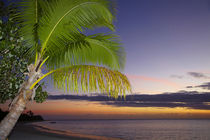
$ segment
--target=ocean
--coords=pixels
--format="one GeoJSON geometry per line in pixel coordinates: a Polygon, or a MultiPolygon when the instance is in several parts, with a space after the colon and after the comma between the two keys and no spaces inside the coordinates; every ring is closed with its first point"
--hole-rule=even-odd
{"type": "Polygon", "coordinates": [[[35,125],[45,127],[49,129],[56,130],[61,130],[67,133],[70,131],[73,132],[83,134],[102,136],[114,138],[118,138],[126,140],[210,140],[210,120],[73,120],[69,121],[58,121],[52,122],[48,121],[32,123],[35,125]]]}

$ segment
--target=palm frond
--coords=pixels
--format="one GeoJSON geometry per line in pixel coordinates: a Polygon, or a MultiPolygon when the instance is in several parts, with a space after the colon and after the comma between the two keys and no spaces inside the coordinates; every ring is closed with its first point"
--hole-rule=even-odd
{"type": "Polygon", "coordinates": [[[103,67],[101,67],[90,65],[76,65],[78,66],[74,66],[63,68],[58,69],[54,71],[52,75],[51,75],[54,82],[54,86],[65,91],[81,92],[98,92],[108,94],[109,96],[117,98],[120,95],[124,95],[128,92],[131,92],[130,85],[130,84],[126,76],[121,73],[117,71],[113,71],[103,67]]]}
{"type": "Polygon", "coordinates": [[[108,1],[104,0],[53,0],[50,2],[46,2],[42,4],[43,14],[42,18],[40,20],[39,33],[40,41],[42,45],[42,52],[41,50],[42,57],[48,49],[53,45],[58,47],[59,48],[64,45],[63,44],[62,42],[66,42],[68,40],[72,40],[75,38],[75,34],[79,34],[88,28],[89,29],[93,29],[96,27],[107,27],[113,30],[113,26],[112,21],[114,17],[113,16],[109,9],[110,5],[108,1]]]}
{"type": "Polygon", "coordinates": [[[23,0],[25,1],[20,1],[18,5],[19,12],[18,13],[15,17],[20,24],[21,26],[20,30],[19,28],[22,37],[23,37],[29,47],[31,47],[31,50],[34,51],[38,51],[39,42],[38,31],[39,24],[39,20],[41,17],[41,6],[42,0],[23,0]]]}
{"type": "Polygon", "coordinates": [[[77,40],[76,39],[71,41],[66,42],[66,45],[61,48],[57,48],[56,46],[52,47],[47,53],[46,55],[51,57],[47,60],[47,65],[49,69],[53,69],[62,67],[67,66],[77,65],[88,64],[99,65],[103,65],[115,70],[119,70],[124,66],[125,58],[125,53],[122,47],[119,46],[121,45],[119,42],[118,36],[111,34],[97,34],[89,36],[86,36],[82,34],[78,35],[77,40]]]}

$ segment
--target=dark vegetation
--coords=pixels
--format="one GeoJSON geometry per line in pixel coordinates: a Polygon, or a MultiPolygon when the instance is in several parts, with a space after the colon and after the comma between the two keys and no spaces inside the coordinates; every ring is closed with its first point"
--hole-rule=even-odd
{"type": "MultiPolygon", "coordinates": [[[[18,25],[17,22],[13,16],[16,12],[15,2],[14,4],[10,0],[6,2],[2,0],[0,0],[0,81],[4,81],[5,82],[0,82],[0,103],[4,103],[8,100],[13,100],[17,95],[19,90],[22,86],[22,83],[26,80],[28,71],[27,66],[31,63],[30,61],[31,57],[32,56],[28,55],[29,49],[26,44],[23,37],[20,36],[20,32],[21,26],[18,25]]],[[[44,84],[44,82],[36,87],[36,95],[34,99],[37,103],[41,103],[44,102],[48,95],[46,91],[43,90],[44,84]]]]}
{"type": "MultiPolygon", "coordinates": [[[[22,113],[19,119],[18,120],[19,122],[23,122],[38,121],[42,121],[45,120],[41,117],[43,116],[37,115],[33,115],[35,114],[31,111],[27,111],[26,113],[22,113]]],[[[0,109],[0,122],[8,113],[8,111],[4,111],[0,109]]]]}

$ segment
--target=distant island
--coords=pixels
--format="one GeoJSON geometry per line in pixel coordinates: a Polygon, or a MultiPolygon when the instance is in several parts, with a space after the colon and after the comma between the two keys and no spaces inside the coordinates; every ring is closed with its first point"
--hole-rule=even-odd
{"type": "MultiPolygon", "coordinates": [[[[38,121],[44,121],[43,117],[39,115],[33,115],[35,114],[31,111],[27,111],[26,113],[22,113],[19,119],[18,118],[18,122],[23,122],[38,121]]],[[[0,110],[0,121],[4,119],[3,118],[8,114],[8,111],[3,111],[1,108],[0,110]]]]}

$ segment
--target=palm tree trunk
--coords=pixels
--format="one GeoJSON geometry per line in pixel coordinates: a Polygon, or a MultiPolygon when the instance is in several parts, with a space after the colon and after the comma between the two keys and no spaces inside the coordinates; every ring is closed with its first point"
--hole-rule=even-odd
{"type": "Polygon", "coordinates": [[[21,114],[24,110],[26,106],[27,103],[31,97],[32,93],[32,90],[26,90],[28,91],[23,91],[20,95],[16,103],[15,103],[10,111],[5,118],[1,121],[0,126],[0,140],[6,140],[6,139],[12,130],[21,114]],[[27,96],[25,97],[24,98],[24,93],[27,96]]]}
{"type": "Polygon", "coordinates": [[[28,80],[24,82],[23,86],[22,86],[18,95],[17,101],[13,104],[10,111],[5,118],[1,121],[0,126],[0,140],[6,140],[6,139],[12,130],[21,114],[24,110],[28,101],[30,100],[32,96],[33,90],[30,89],[31,85],[36,81],[38,77],[41,72],[41,70],[36,70],[37,68],[33,65],[29,65],[28,70],[29,68],[29,76],[28,80]]]}

